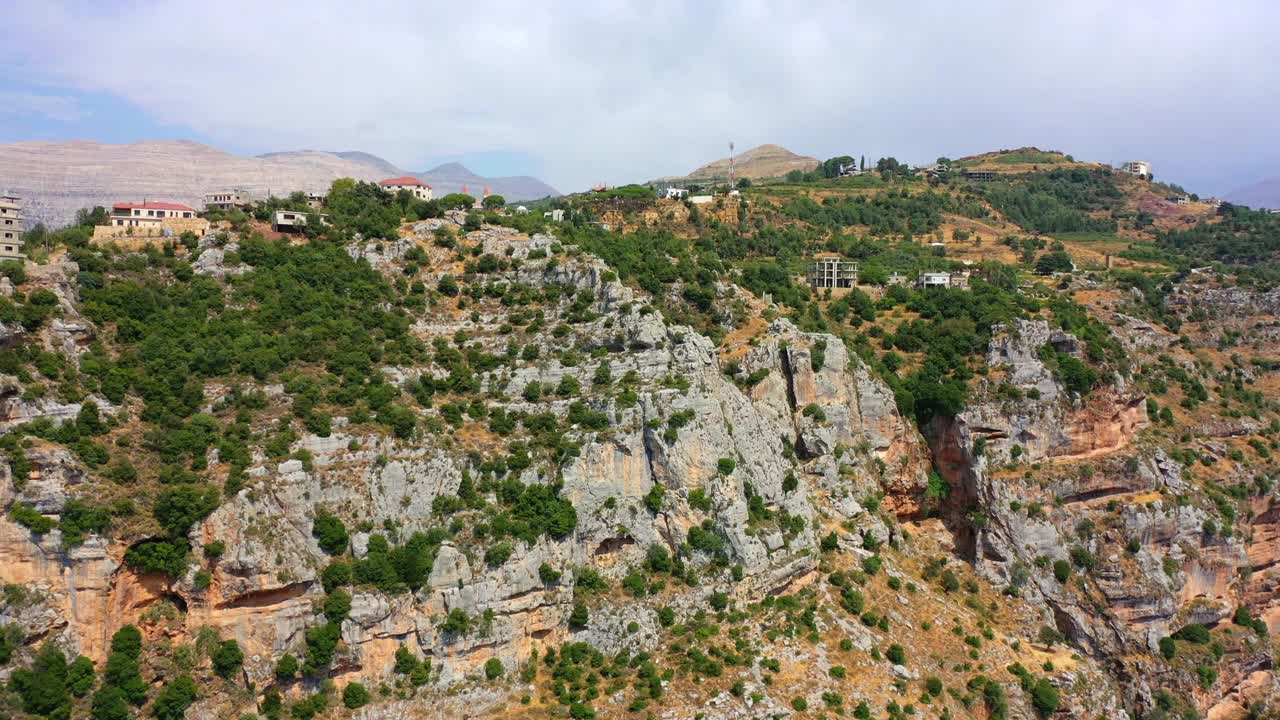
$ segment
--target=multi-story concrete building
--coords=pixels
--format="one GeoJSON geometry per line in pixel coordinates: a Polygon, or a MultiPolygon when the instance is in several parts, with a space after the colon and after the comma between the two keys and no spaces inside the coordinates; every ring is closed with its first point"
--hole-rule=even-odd
{"type": "Polygon", "coordinates": [[[206,194],[204,198],[205,210],[211,210],[228,211],[233,209],[246,207],[252,203],[248,192],[241,190],[226,190],[206,194]]]}
{"type": "Polygon", "coordinates": [[[808,281],[812,289],[823,289],[852,288],[857,282],[858,263],[852,261],[848,261],[836,255],[822,255],[814,258],[810,265],[807,275],[808,281]]]}
{"type": "Polygon", "coordinates": [[[1123,164],[1120,169],[1124,172],[1141,177],[1149,178],[1152,177],[1150,163],[1146,161],[1130,161],[1123,164]]]}
{"type": "Polygon", "coordinates": [[[380,180],[378,184],[385,190],[394,195],[403,190],[410,192],[415,198],[422,200],[431,200],[433,196],[432,188],[418,178],[410,176],[380,180]]]}
{"type": "Polygon", "coordinates": [[[20,200],[17,196],[0,195],[0,260],[24,260],[23,247],[24,220],[21,210],[20,200]]]}

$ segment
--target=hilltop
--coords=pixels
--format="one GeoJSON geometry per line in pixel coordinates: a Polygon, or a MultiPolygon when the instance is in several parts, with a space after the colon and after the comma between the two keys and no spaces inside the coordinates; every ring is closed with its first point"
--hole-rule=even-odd
{"type": "Polygon", "coordinates": [[[87,225],[33,240],[27,265],[1,264],[0,433],[0,666],[11,675],[0,708],[17,718],[136,712],[157,717],[508,717],[523,720],[686,718],[1066,720],[1268,717],[1280,696],[1273,660],[1280,623],[1280,331],[1280,217],[1180,197],[1174,188],[1059,155],[1019,150],[974,157],[1019,171],[971,180],[957,169],[917,172],[888,157],[860,176],[764,179],[694,204],[635,185],[536,202],[528,213],[391,197],[360,184],[340,185],[327,200],[331,225],[272,240],[262,222],[274,205],[212,215],[208,234],[100,245],[87,225]],[[812,287],[805,274],[816,255],[857,264],[844,287],[812,287]]]}
{"type": "MultiPolygon", "coordinates": [[[[239,188],[264,196],[268,193],[284,195],[294,191],[326,192],[333,180],[344,176],[367,181],[412,174],[374,155],[358,152],[289,151],[250,157],[239,156],[199,143],[183,140],[162,140],[117,144],[82,141],[60,142],[25,142],[0,145],[0,189],[23,197],[28,219],[56,227],[70,222],[77,208],[150,198],[179,202],[200,208],[205,193],[220,189],[239,188]]],[[[514,201],[557,195],[558,191],[533,177],[483,178],[468,173],[471,185],[483,186],[514,201]]],[[[438,184],[437,196],[458,191],[463,183],[455,181],[455,173],[430,171],[417,175],[430,184],[438,184]]]]}
{"type": "MultiPolygon", "coordinates": [[[[762,178],[781,177],[794,170],[811,171],[819,165],[819,161],[815,158],[798,155],[783,147],[772,144],[765,144],[737,154],[734,159],[735,171],[739,178],[762,178]]],[[[685,179],[694,180],[722,180],[728,176],[729,158],[725,157],[706,164],[694,170],[687,175],[660,179],[659,182],[685,179]]]]}

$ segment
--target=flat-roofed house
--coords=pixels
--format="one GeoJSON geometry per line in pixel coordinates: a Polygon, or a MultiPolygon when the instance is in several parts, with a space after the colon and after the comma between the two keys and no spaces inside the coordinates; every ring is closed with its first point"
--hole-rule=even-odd
{"type": "Polygon", "coordinates": [[[22,213],[20,198],[8,195],[0,195],[0,260],[24,260],[23,245],[24,219],[22,213]]]}
{"type": "Polygon", "coordinates": [[[416,198],[420,200],[431,200],[433,196],[432,187],[416,177],[408,176],[390,178],[379,181],[379,186],[393,195],[397,194],[402,190],[408,191],[416,198]]]}
{"type": "Polygon", "coordinates": [[[940,288],[946,288],[950,286],[951,280],[951,274],[946,272],[926,272],[920,274],[917,279],[916,284],[917,288],[921,289],[940,288]]]}
{"type": "Polygon", "coordinates": [[[234,209],[246,207],[251,204],[250,195],[244,190],[225,190],[208,193],[204,196],[204,203],[206,210],[228,211],[234,209]]]}
{"type": "Polygon", "coordinates": [[[1135,160],[1126,162],[1120,166],[1121,171],[1141,177],[1152,178],[1150,163],[1146,161],[1135,160]]]}
{"type": "Polygon", "coordinates": [[[308,216],[316,217],[322,227],[330,224],[328,215],[289,210],[277,210],[273,216],[273,229],[279,232],[300,232],[304,230],[308,222],[308,216]]]}

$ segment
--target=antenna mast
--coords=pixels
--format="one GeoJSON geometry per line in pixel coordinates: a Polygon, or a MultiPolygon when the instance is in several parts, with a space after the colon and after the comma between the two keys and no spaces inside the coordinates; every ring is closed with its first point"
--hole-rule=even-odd
{"type": "Polygon", "coordinates": [[[731,190],[735,185],[735,163],[734,154],[735,146],[733,141],[729,141],[729,162],[728,177],[730,188],[731,190]]]}

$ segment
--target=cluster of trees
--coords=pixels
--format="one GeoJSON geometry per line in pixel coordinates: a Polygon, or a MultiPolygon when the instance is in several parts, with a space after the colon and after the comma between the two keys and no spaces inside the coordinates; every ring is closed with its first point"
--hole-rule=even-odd
{"type": "Polygon", "coordinates": [[[1161,232],[1157,236],[1157,246],[1187,258],[1196,264],[1219,263],[1231,266],[1245,281],[1265,287],[1273,287],[1280,283],[1280,270],[1276,266],[1275,260],[1280,252],[1280,215],[1225,203],[1218,208],[1218,222],[1202,222],[1190,229],[1161,232]]]}
{"type": "MultiPolygon", "coordinates": [[[[8,688],[19,697],[23,713],[50,718],[67,718],[72,716],[72,704],[76,699],[88,696],[98,679],[94,664],[82,655],[69,662],[62,650],[52,643],[45,643],[36,655],[30,667],[14,669],[9,678],[8,688]]],[[[108,658],[101,674],[101,682],[90,700],[89,716],[94,720],[129,720],[134,714],[133,709],[147,704],[150,686],[142,677],[140,663],[143,646],[141,632],[134,625],[125,625],[113,635],[108,658]]],[[[181,720],[186,710],[197,699],[197,687],[190,675],[180,674],[167,681],[155,695],[149,713],[158,720],[181,720]]],[[[211,657],[214,673],[229,680],[239,670],[243,660],[243,653],[233,639],[221,644],[211,657]]]]}
{"type": "Polygon", "coordinates": [[[990,204],[1015,223],[1028,230],[1041,233],[1082,232],[1114,232],[1117,227],[1115,219],[1093,217],[1089,213],[1102,210],[1113,211],[1119,207],[1124,196],[1115,183],[1114,178],[1109,170],[1061,169],[1019,177],[1016,182],[992,182],[984,186],[983,193],[990,204]]]}
{"type": "Polygon", "coordinates": [[[881,192],[869,200],[865,196],[843,197],[826,197],[821,204],[807,197],[792,198],[783,205],[783,213],[818,227],[836,231],[853,226],[867,226],[877,236],[917,236],[932,232],[940,227],[943,212],[954,212],[954,201],[950,195],[929,191],[913,194],[908,193],[904,190],[881,192]]]}

